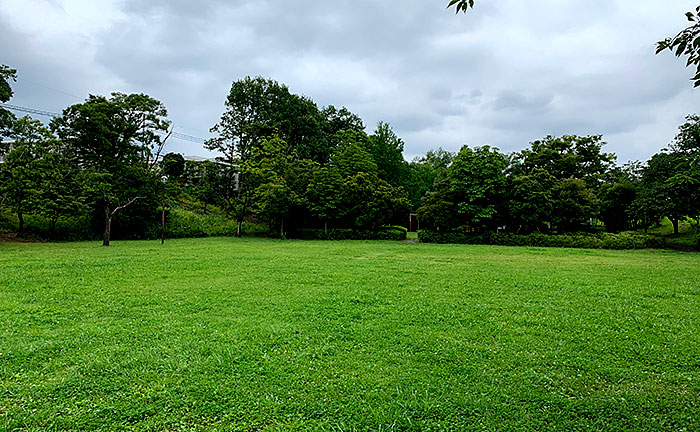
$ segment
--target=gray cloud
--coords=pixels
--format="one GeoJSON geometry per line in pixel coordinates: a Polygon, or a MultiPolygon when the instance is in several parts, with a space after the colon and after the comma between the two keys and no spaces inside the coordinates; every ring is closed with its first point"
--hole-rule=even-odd
{"type": "MultiPolygon", "coordinates": [[[[274,78],[323,105],[344,105],[361,116],[371,130],[379,120],[389,121],[405,142],[407,159],[438,146],[457,151],[461,145],[494,145],[505,151],[516,151],[546,134],[603,134],[621,160],[645,159],[668,143],[685,116],[695,108],[695,97],[682,63],[669,54],[654,56],[654,42],[675,32],[684,24],[683,13],[697,5],[690,0],[662,6],[652,0],[596,2],[585,0],[522,2],[518,0],[483,0],[465,16],[444,9],[446,2],[427,1],[381,2],[370,0],[311,1],[239,0],[235,1],[133,0],[27,0],[21,5],[11,0],[0,0],[0,43],[6,56],[2,61],[20,70],[13,103],[56,111],[93,93],[107,94],[112,91],[145,92],[163,101],[181,132],[204,137],[219,118],[231,82],[250,74],[274,78]]],[[[170,150],[194,154],[206,154],[199,145],[173,140],[170,150]]]]}

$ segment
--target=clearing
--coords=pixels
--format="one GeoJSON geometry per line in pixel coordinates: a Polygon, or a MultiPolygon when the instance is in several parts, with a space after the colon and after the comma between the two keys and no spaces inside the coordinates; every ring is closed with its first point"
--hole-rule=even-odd
{"type": "Polygon", "coordinates": [[[406,242],[315,242],[219,238],[140,242],[116,242],[108,249],[96,242],[49,244],[0,243],[0,430],[242,430],[374,430],[700,430],[700,255],[665,251],[604,251],[421,244],[406,242]]]}

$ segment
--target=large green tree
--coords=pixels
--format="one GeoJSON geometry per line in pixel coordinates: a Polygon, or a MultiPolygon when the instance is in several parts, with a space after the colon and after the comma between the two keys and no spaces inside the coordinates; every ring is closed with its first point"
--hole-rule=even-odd
{"type": "Polygon", "coordinates": [[[220,152],[226,168],[226,186],[223,195],[229,209],[238,222],[238,232],[240,236],[242,220],[251,214],[256,185],[249,176],[249,171],[243,167],[252,162],[253,155],[263,141],[274,135],[278,135],[286,143],[285,154],[298,159],[308,159],[324,163],[329,159],[331,151],[324,137],[324,117],[314,102],[307,98],[292,94],[286,86],[270,79],[246,77],[233,83],[225,104],[225,110],[219,122],[210,130],[218,136],[204,144],[208,149],[220,152]]]}
{"type": "Polygon", "coordinates": [[[662,152],[656,154],[648,161],[643,173],[641,185],[641,199],[644,199],[647,205],[655,209],[655,213],[667,216],[673,225],[674,234],[679,234],[679,221],[689,215],[695,215],[695,206],[697,194],[697,186],[690,183],[678,182],[672,180],[684,172],[683,162],[686,155],[676,152],[662,152]]]}
{"type": "MultiPolygon", "coordinates": [[[[170,124],[166,118],[167,112],[162,103],[144,94],[131,94],[113,93],[110,98],[90,95],[84,103],[74,105],[65,109],[62,116],[52,121],[52,128],[74,153],[85,174],[93,200],[102,210],[104,219],[103,245],[109,246],[114,216],[135,204],[138,200],[148,201],[139,207],[139,218],[147,220],[152,201],[156,201],[155,196],[159,181],[153,169],[164,146],[170,124]]],[[[143,220],[135,226],[148,225],[143,220]]]]}
{"type": "Polygon", "coordinates": [[[472,228],[495,227],[499,214],[504,207],[506,180],[505,171],[507,164],[507,158],[495,148],[487,146],[472,148],[464,146],[456,156],[448,171],[451,187],[458,211],[464,224],[472,228]]]}

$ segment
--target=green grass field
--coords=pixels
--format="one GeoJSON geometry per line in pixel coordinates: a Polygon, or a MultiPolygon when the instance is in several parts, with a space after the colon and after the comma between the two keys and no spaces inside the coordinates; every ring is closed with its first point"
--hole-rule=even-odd
{"type": "Polygon", "coordinates": [[[0,243],[0,430],[277,431],[503,430],[560,431],[700,430],[700,255],[663,251],[603,251],[418,244],[407,242],[309,242],[219,238],[157,242],[116,242],[108,249],[97,243],[31,244],[0,243]]]}

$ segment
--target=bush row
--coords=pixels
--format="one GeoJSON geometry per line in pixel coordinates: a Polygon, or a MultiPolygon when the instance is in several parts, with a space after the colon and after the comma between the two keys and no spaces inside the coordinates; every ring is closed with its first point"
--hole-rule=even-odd
{"type": "MultiPolygon", "coordinates": [[[[92,231],[90,223],[90,218],[86,216],[59,219],[56,223],[53,234],[50,228],[50,220],[40,215],[24,215],[25,224],[23,237],[26,239],[36,239],[41,240],[48,239],[62,241],[70,241],[93,240],[98,238],[92,231]]],[[[17,215],[8,211],[0,212],[0,232],[9,233],[16,233],[19,224],[17,215]]]]}
{"type": "Polygon", "coordinates": [[[486,233],[440,232],[423,230],[418,233],[419,241],[426,243],[480,244],[487,245],[515,246],[556,247],[602,249],[612,249],[616,250],[633,249],[665,248],[665,241],[662,237],[635,232],[625,232],[617,234],[607,233],[597,233],[593,234],[587,233],[552,235],[537,233],[526,235],[490,232],[486,233]]]}
{"type": "Polygon", "coordinates": [[[320,229],[302,229],[290,234],[290,237],[305,240],[393,240],[398,241],[405,240],[407,236],[407,230],[403,227],[398,227],[390,226],[375,231],[363,230],[341,229],[331,229],[327,231],[320,229]]]}
{"type": "MultiPolygon", "coordinates": [[[[235,221],[221,214],[214,213],[202,214],[178,208],[174,208],[167,213],[166,218],[165,232],[166,238],[184,238],[222,236],[236,236],[237,225],[235,221]]],[[[54,233],[50,232],[50,221],[39,215],[25,215],[25,223],[24,238],[28,239],[68,241],[95,240],[100,239],[101,232],[95,232],[89,217],[63,218],[57,221],[54,233]]],[[[16,232],[18,225],[17,215],[6,211],[0,213],[0,232],[11,233],[16,232]]],[[[243,235],[259,237],[269,235],[267,225],[244,222],[242,226],[243,235]]],[[[153,212],[154,220],[141,239],[155,239],[160,237],[160,221],[154,218],[161,214],[153,212]]],[[[116,219],[113,228],[118,228],[120,220],[116,219]]]]}

